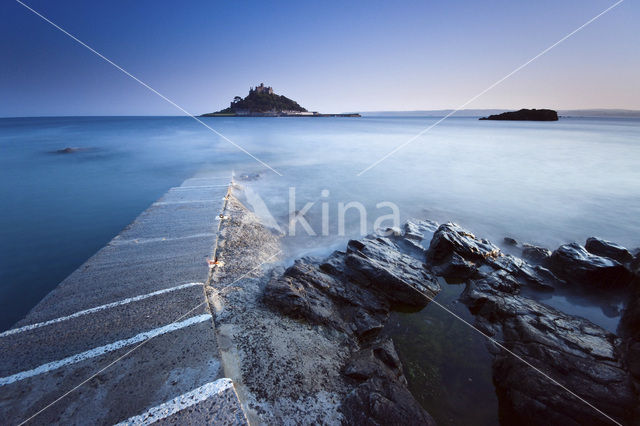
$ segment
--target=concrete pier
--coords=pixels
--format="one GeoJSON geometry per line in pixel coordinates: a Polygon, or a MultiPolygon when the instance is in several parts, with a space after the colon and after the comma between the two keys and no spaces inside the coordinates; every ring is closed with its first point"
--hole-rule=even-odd
{"type": "Polygon", "coordinates": [[[0,424],[111,424],[122,422],[129,424],[215,422],[219,424],[246,424],[232,381],[223,377],[211,313],[203,290],[209,278],[207,260],[214,250],[218,220],[231,177],[230,173],[199,175],[170,190],[109,243],[67,278],[12,329],[0,334],[0,424]]]}

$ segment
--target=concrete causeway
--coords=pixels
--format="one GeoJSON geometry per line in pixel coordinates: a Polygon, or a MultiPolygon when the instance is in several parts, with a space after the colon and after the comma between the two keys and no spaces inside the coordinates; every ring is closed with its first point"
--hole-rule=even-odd
{"type": "Polygon", "coordinates": [[[4,425],[22,424],[115,424],[187,423],[246,424],[246,419],[241,409],[231,380],[223,376],[211,313],[205,296],[204,287],[210,277],[207,261],[214,250],[220,214],[232,174],[206,173],[187,180],[179,187],[172,188],[109,243],[61,283],[13,328],[0,334],[0,423],[4,425]]]}

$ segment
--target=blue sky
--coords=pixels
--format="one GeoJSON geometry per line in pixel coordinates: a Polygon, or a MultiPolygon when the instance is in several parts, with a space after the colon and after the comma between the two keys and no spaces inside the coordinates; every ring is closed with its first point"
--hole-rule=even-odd
{"type": "MultiPolygon", "coordinates": [[[[118,1],[103,2],[26,0],[25,2],[195,115],[223,108],[236,95],[245,96],[249,87],[262,81],[311,110],[326,112],[455,108],[615,2],[607,0],[545,1],[530,2],[506,1],[326,2],[118,1]]],[[[4,0],[0,6],[0,116],[67,115],[180,115],[179,111],[12,0],[4,0]]],[[[640,108],[640,31],[640,3],[628,0],[467,107],[476,108],[548,107],[553,108],[640,108]]]]}

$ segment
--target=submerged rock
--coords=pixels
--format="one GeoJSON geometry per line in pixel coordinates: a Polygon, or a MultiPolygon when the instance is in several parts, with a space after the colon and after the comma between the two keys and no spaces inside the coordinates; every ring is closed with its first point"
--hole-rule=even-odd
{"type": "Polygon", "coordinates": [[[595,237],[587,238],[585,249],[589,252],[598,256],[606,257],[617,261],[624,264],[632,261],[634,256],[625,248],[618,244],[603,240],[595,237]]]}
{"type": "Polygon", "coordinates": [[[629,283],[631,276],[628,270],[620,263],[612,259],[592,254],[579,244],[575,243],[563,245],[553,252],[550,261],[552,271],[562,278],[569,282],[587,285],[600,289],[615,288],[621,289],[626,287],[629,283]]]}
{"type": "Polygon", "coordinates": [[[82,151],[84,150],[83,148],[75,147],[68,147],[54,151],[53,152],[53,153],[58,154],[70,154],[82,151]]]}
{"type": "Polygon", "coordinates": [[[518,244],[517,240],[513,239],[515,238],[508,237],[504,237],[503,240],[505,244],[512,246],[517,246],[518,244]]]}

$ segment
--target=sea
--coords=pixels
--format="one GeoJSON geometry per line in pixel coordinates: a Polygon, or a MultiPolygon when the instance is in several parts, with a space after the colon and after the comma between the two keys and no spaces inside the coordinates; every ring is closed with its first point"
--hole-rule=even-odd
{"type": "MultiPolygon", "coordinates": [[[[517,256],[519,250],[502,243],[505,237],[553,249],[562,244],[597,236],[634,249],[640,246],[640,119],[563,117],[557,122],[478,121],[477,117],[450,117],[425,132],[439,117],[365,116],[359,118],[281,117],[201,118],[214,132],[190,117],[59,117],[0,118],[0,328],[4,331],[21,318],[42,298],[170,188],[199,173],[214,170],[244,178],[251,191],[251,204],[271,218],[267,222],[285,234],[285,265],[304,255],[322,256],[344,247],[347,241],[373,231],[376,226],[392,226],[411,218],[458,222],[478,236],[491,240],[517,256]],[[289,221],[291,212],[302,215],[303,221],[289,221]],[[71,147],[71,153],[58,152],[71,147]]],[[[413,393],[441,424],[496,424],[496,403],[491,381],[490,360],[483,337],[436,306],[429,306],[419,313],[394,315],[390,328],[413,393]]],[[[563,311],[586,318],[615,333],[623,305],[621,300],[591,300],[579,294],[562,293],[533,296],[563,311]]],[[[439,301],[472,321],[467,309],[456,301],[462,286],[445,286],[439,301]]]]}

